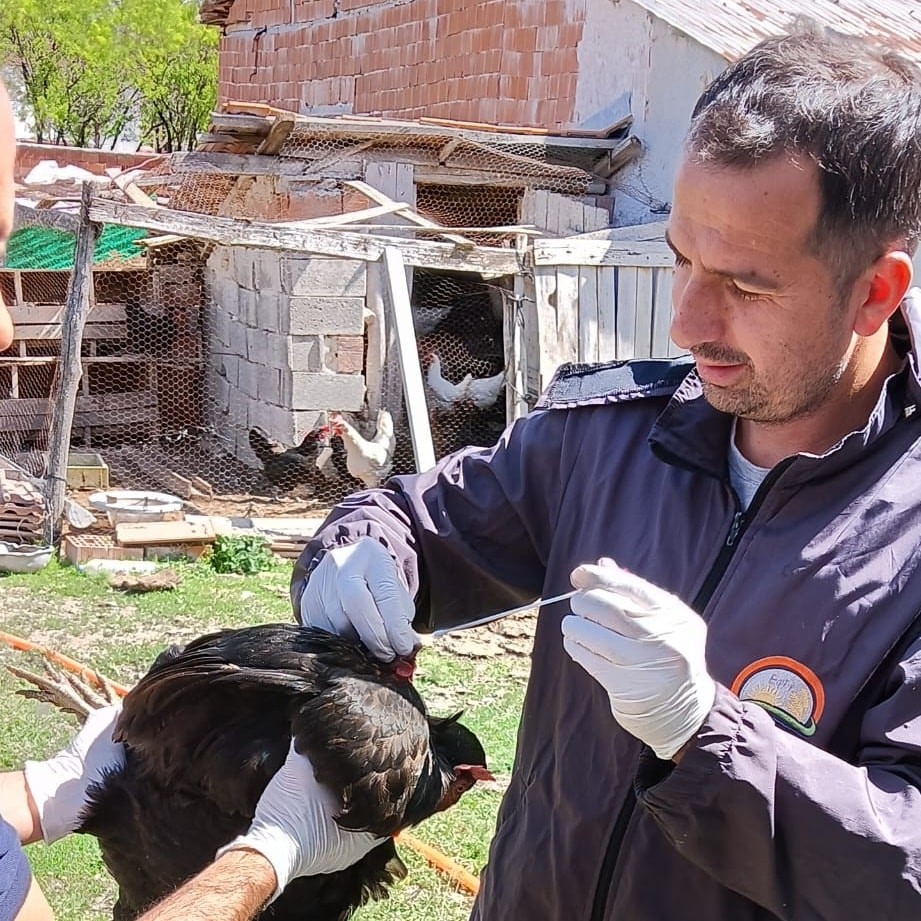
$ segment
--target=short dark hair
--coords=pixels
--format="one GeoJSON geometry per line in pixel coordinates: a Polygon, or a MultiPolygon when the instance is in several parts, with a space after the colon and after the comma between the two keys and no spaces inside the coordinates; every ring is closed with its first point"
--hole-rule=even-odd
{"type": "Polygon", "coordinates": [[[912,255],[921,237],[921,70],[906,59],[859,39],[822,30],[809,21],[798,21],[791,34],[762,41],[714,80],[696,103],[686,142],[686,152],[694,161],[748,169],[781,154],[804,154],[814,159],[820,171],[821,212],[811,240],[813,250],[838,277],[839,292],[847,292],[859,274],[891,246],[903,247],[912,255]]]}

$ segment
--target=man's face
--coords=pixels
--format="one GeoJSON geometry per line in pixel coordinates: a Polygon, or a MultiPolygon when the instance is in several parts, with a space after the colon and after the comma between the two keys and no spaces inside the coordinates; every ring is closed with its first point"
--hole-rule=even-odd
{"type": "MultiPolygon", "coordinates": [[[[14,206],[13,165],[15,153],[15,139],[13,117],[9,102],[2,84],[0,84],[0,254],[5,247],[6,242],[12,231],[14,206]]],[[[0,293],[0,351],[6,350],[13,341],[13,328],[10,316],[0,293]]]]}
{"type": "Polygon", "coordinates": [[[676,254],[671,339],[694,356],[706,399],[717,409],[760,423],[776,425],[814,414],[835,394],[855,342],[852,305],[841,303],[828,267],[809,251],[808,239],[821,209],[816,165],[810,159],[782,156],[747,170],[684,162],[678,172],[667,237],[676,254]]]}

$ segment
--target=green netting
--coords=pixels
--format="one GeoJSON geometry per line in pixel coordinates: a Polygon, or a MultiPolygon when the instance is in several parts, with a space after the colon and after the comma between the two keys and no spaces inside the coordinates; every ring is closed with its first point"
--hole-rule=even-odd
{"type": "MultiPolygon", "coordinates": [[[[11,270],[20,269],[61,270],[73,268],[76,239],[74,235],[56,229],[36,226],[22,228],[14,233],[8,242],[4,267],[11,270]]],[[[133,242],[144,237],[148,234],[142,229],[112,225],[105,225],[102,233],[96,244],[94,255],[94,263],[124,262],[142,255],[142,249],[133,242]]]]}

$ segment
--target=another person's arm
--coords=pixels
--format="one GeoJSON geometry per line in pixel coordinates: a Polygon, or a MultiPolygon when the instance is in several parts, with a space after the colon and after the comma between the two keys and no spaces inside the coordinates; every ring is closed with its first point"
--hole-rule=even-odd
{"type": "Polygon", "coordinates": [[[252,850],[234,850],[226,853],[171,895],[140,917],[137,921],[250,921],[265,905],[276,889],[276,875],[271,863],[259,852],[252,850]]]}
{"type": "MultiPolygon", "coordinates": [[[[8,815],[19,820],[30,811],[24,801],[26,794],[24,784],[11,784],[3,783],[0,787],[0,921],[53,921],[53,913],[31,872],[16,829],[13,825],[1,818],[8,815]]],[[[3,781],[12,775],[2,775],[3,781]]]]}
{"type": "Polygon", "coordinates": [[[42,838],[42,832],[38,808],[27,784],[24,771],[14,771],[0,774],[0,815],[15,831],[21,844],[30,844],[42,838]]]}
{"type": "Polygon", "coordinates": [[[355,863],[383,841],[372,834],[341,829],[333,817],[341,811],[341,804],[331,791],[317,782],[310,761],[297,753],[292,744],[284,764],[269,782],[257,805],[253,822],[249,830],[220,849],[214,863],[142,916],[138,921],[248,921],[270,901],[278,897],[291,880],[300,876],[334,873],[355,863]]]}

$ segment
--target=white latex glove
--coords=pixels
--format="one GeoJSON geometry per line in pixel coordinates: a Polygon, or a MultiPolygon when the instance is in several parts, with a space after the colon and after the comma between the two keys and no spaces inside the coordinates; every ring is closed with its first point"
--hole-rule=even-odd
{"type": "Polygon", "coordinates": [[[707,630],[704,621],[681,600],[639,577],[619,568],[612,560],[603,559],[596,565],[583,565],[572,571],[572,586],[581,590],[570,602],[573,614],[562,619],[565,651],[607,691],[615,720],[628,732],[648,745],[661,760],[671,759],[699,730],[715,700],[715,683],[706,670],[705,653],[707,630]]]}
{"type": "Polygon", "coordinates": [[[308,578],[300,605],[300,618],[303,625],[317,627],[338,635],[360,640],[375,658],[387,662],[398,656],[409,656],[421,643],[411,625],[415,614],[415,606],[394,560],[384,546],[374,539],[365,537],[351,544],[328,550],[308,578]]]}
{"type": "Polygon", "coordinates": [[[273,899],[277,898],[292,879],[301,876],[333,873],[351,866],[384,840],[372,834],[341,829],[334,819],[341,807],[331,791],[317,782],[310,761],[295,751],[292,744],[285,762],[266,787],[257,805],[252,825],[246,834],[239,836],[217,852],[217,857],[230,850],[245,848],[260,852],[275,869],[277,884],[273,899]]]}
{"type": "Polygon", "coordinates": [[[45,761],[26,761],[24,768],[26,783],[38,810],[44,841],[49,844],[76,829],[82,818],[82,812],[87,803],[87,790],[91,784],[101,781],[105,774],[121,768],[125,762],[124,745],[112,741],[114,725],[121,711],[120,705],[97,709],[89,715],[84,725],[68,746],[52,758],[45,761]]]}

